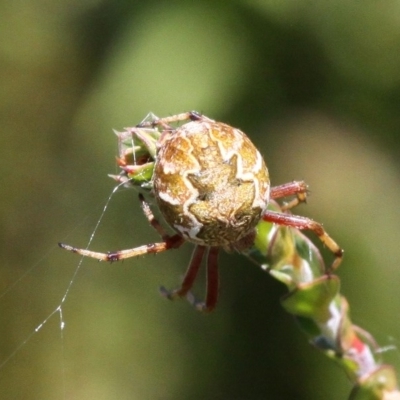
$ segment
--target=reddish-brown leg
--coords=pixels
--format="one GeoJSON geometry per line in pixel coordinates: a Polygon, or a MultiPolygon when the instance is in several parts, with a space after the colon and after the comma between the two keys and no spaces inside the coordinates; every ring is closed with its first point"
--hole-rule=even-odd
{"type": "Polygon", "coordinates": [[[211,312],[216,306],[218,300],[219,284],[218,259],[219,247],[210,247],[207,262],[207,290],[206,297],[205,306],[202,311],[211,312]]]}
{"type": "Polygon", "coordinates": [[[319,238],[335,256],[335,258],[328,272],[332,272],[338,267],[342,260],[343,256],[343,251],[335,241],[330,237],[321,224],[317,222],[306,217],[283,213],[280,213],[267,210],[263,216],[263,220],[285,226],[287,226],[302,230],[310,230],[314,232],[319,238]]]}
{"type": "Polygon", "coordinates": [[[188,292],[187,297],[188,301],[198,310],[202,312],[211,312],[216,306],[218,298],[219,285],[218,264],[218,259],[219,247],[208,247],[207,266],[207,284],[206,297],[205,302],[198,301],[191,292],[188,292]]]}
{"type": "Polygon", "coordinates": [[[282,206],[283,211],[290,209],[302,202],[306,202],[307,194],[307,184],[303,181],[294,181],[289,183],[288,183],[277,186],[271,188],[270,197],[272,199],[277,199],[289,196],[296,196],[296,198],[287,203],[282,206]]]}
{"type": "Polygon", "coordinates": [[[201,246],[197,245],[194,250],[187,270],[180,288],[170,291],[164,287],[160,287],[160,293],[167,298],[172,300],[178,298],[185,297],[188,293],[192,287],[197,276],[206,248],[205,246],[201,246]]]}

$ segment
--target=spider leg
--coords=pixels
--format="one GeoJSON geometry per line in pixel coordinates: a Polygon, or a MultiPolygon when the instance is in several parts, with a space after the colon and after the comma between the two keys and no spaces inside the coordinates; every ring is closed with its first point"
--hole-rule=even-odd
{"type": "Polygon", "coordinates": [[[149,203],[147,202],[142,194],[139,194],[139,200],[144,214],[150,224],[157,232],[161,237],[163,240],[167,240],[170,236],[166,232],[159,222],[155,217],[152,211],[151,210],[149,203]]]}
{"type": "Polygon", "coordinates": [[[294,196],[295,194],[296,198],[287,203],[282,206],[282,210],[285,211],[290,209],[296,206],[302,202],[306,202],[308,190],[307,184],[303,181],[294,181],[289,183],[288,183],[277,186],[271,188],[270,197],[272,199],[277,199],[289,196],[294,196]]]}
{"type": "Polygon", "coordinates": [[[165,251],[171,249],[180,247],[184,243],[184,239],[179,235],[175,235],[167,238],[162,242],[148,244],[130,249],[104,253],[91,251],[92,250],[78,248],[62,243],[58,243],[59,246],[64,249],[80,255],[88,257],[97,259],[100,261],[108,261],[112,262],[148,254],[153,253],[157,253],[165,251]]]}
{"type": "Polygon", "coordinates": [[[144,213],[151,226],[157,231],[163,240],[162,242],[154,243],[136,247],[135,248],[106,253],[96,252],[86,249],[82,249],[65,244],[59,242],[59,246],[64,249],[81,255],[97,259],[101,261],[109,261],[111,262],[139,256],[151,253],[159,253],[171,249],[180,247],[184,243],[184,239],[180,235],[176,234],[172,236],[168,235],[156,218],[152,212],[149,205],[145,200],[143,195],[139,193],[139,199],[144,213]]]}
{"type": "Polygon", "coordinates": [[[163,287],[160,287],[160,291],[163,296],[171,300],[178,298],[186,297],[189,302],[199,311],[204,312],[211,312],[216,306],[218,298],[219,281],[218,270],[218,256],[219,248],[215,247],[207,248],[208,247],[198,245],[194,249],[190,263],[180,288],[172,291],[169,291],[163,287]],[[207,249],[208,254],[207,257],[207,289],[205,302],[197,301],[194,296],[190,291],[198,274],[204,254],[207,249]]]}
{"type": "Polygon", "coordinates": [[[343,250],[328,234],[320,223],[306,217],[283,213],[276,212],[268,210],[264,214],[262,218],[263,220],[281,225],[295,228],[301,230],[311,230],[316,234],[324,245],[334,254],[335,258],[327,273],[329,273],[337,269],[342,261],[343,255],[343,250]]]}
{"type": "Polygon", "coordinates": [[[205,246],[201,246],[197,245],[193,251],[191,259],[188,268],[186,272],[181,286],[177,289],[170,291],[164,287],[160,287],[160,293],[165,297],[171,300],[178,298],[185,297],[188,293],[192,287],[199,271],[201,264],[206,248],[205,246]]]}
{"type": "Polygon", "coordinates": [[[207,286],[206,297],[205,302],[201,302],[197,301],[191,293],[188,293],[187,297],[190,303],[195,306],[197,310],[204,312],[211,312],[216,306],[218,298],[219,285],[218,264],[218,259],[219,247],[212,247],[208,249],[207,264],[207,286]]]}
{"type": "Polygon", "coordinates": [[[194,121],[202,119],[212,121],[208,118],[195,111],[186,112],[174,115],[168,117],[158,118],[153,115],[155,119],[151,120],[146,119],[141,122],[137,127],[153,127],[158,126],[168,130],[168,129],[172,129],[169,124],[172,123],[184,121],[194,121]]]}

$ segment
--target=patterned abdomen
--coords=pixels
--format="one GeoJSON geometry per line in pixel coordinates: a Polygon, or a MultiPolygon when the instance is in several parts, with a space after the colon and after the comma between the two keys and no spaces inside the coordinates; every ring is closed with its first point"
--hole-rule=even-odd
{"type": "Polygon", "coordinates": [[[175,130],[165,131],[159,142],[153,178],[154,192],[160,210],[167,223],[189,241],[200,245],[229,247],[253,231],[268,203],[270,186],[268,172],[261,155],[246,135],[239,130],[225,124],[208,120],[197,120],[183,125],[175,130]]]}

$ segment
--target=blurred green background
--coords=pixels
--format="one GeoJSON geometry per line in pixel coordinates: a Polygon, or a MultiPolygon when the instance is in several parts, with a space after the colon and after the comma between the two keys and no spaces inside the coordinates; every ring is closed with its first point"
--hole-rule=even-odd
{"type": "MultiPolygon", "coordinates": [[[[12,2],[4,0],[0,3],[1,233],[0,301],[0,364],[19,349],[0,369],[1,399],[239,399],[345,399],[351,387],[340,368],[310,347],[291,316],[285,313],[278,302],[285,288],[239,255],[222,255],[220,300],[217,310],[209,317],[198,314],[184,302],[169,303],[157,294],[157,286],[176,287],[189,259],[192,246],[186,245],[182,250],[110,265],[84,260],[62,307],[65,329],[61,333],[58,312],[35,334],[35,328],[59,305],[78,265],[79,257],[60,250],[55,243],[61,241],[85,247],[114,185],[106,174],[116,172],[117,141],[111,130],[136,125],[150,111],[162,116],[194,109],[245,130],[265,156],[274,185],[304,178],[311,187],[310,201],[296,212],[318,219],[347,252],[339,273],[343,292],[349,299],[354,322],[373,334],[382,346],[396,345],[400,339],[399,253],[400,200],[400,3],[396,1],[329,1],[287,0],[170,2],[122,0],[24,0],[12,2]]],[[[159,239],[142,215],[134,190],[121,190],[112,199],[90,248],[102,251],[127,248],[159,239]]],[[[384,360],[400,368],[399,350],[385,352],[384,360]]],[[[203,288],[201,279],[195,292],[201,295],[203,288]]]]}

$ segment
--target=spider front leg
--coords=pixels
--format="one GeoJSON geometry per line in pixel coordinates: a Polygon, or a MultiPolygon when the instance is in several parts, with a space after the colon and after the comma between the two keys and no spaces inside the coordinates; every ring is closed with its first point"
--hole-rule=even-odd
{"type": "Polygon", "coordinates": [[[311,230],[316,234],[324,245],[334,254],[335,258],[332,264],[327,272],[330,273],[337,269],[342,261],[343,255],[343,250],[328,234],[320,223],[306,217],[295,215],[271,211],[267,210],[262,217],[264,221],[267,221],[272,223],[276,223],[280,225],[291,227],[301,230],[311,230]]]}
{"type": "Polygon", "coordinates": [[[59,243],[59,246],[64,249],[81,255],[97,259],[101,261],[108,261],[112,262],[143,255],[151,253],[159,253],[171,249],[180,247],[184,243],[184,239],[178,234],[172,236],[168,235],[156,219],[151,211],[150,207],[141,194],[140,193],[139,198],[143,211],[150,224],[159,234],[163,240],[162,242],[148,244],[130,249],[104,253],[91,251],[92,250],[77,248],[63,243],[59,243]]]}

